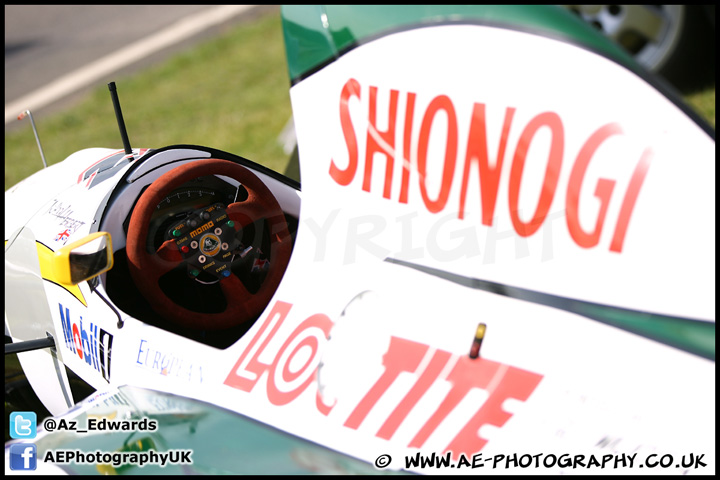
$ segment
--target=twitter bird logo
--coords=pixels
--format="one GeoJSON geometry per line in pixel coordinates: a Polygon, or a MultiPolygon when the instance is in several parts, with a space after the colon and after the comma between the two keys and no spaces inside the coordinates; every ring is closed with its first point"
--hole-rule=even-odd
{"type": "Polygon", "coordinates": [[[10,434],[11,438],[20,439],[31,439],[36,437],[37,416],[35,412],[12,412],[10,415],[10,434]]]}

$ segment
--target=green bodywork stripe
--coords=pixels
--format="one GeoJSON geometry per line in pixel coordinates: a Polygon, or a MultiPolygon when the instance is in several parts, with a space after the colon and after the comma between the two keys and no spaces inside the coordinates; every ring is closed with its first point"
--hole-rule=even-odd
{"type": "Polygon", "coordinates": [[[715,322],[670,316],[622,308],[558,296],[464,276],[441,270],[395,259],[387,258],[387,262],[414,269],[464,286],[567,311],[644,337],[698,356],[715,361],[715,322]]]}
{"type": "Polygon", "coordinates": [[[290,79],[294,83],[309,75],[357,45],[383,35],[411,28],[453,23],[465,23],[495,26],[542,34],[552,38],[561,38],[565,41],[586,48],[609,58],[635,71],[637,67],[633,59],[622,49],[568,10],[554,5],[322,5],[291,5],[282,7],[282,21],[290,79]]]}

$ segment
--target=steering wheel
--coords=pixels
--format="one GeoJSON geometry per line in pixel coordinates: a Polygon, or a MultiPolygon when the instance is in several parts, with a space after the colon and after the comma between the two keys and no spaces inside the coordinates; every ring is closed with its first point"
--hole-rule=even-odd
{"type": "Polygon", "coordinates": [[[139,199],[130,218],[126,247],[129,271],[139,290],[147,300],[154,311],[167,320],[188,328],[211,330],[230,328],[255,319],[265,308],[278,286],[289,261],[292,249],[288,226],[277,199],[257,176],[245,167],[227,160],[205,159],[184,164],[162,175],[145,190],[139,199]],[[148,248],[150,221],[159,204],[175,189],[196,178],[209,175],[220,175],[236,179],[249,192],[246,200],[225,206],[219,203],[196,211],[173,227],[169,238],[153,253],[148,248]],[[264,218],[268,223],[270,234],[270,263],[264,280],[256,292],[252,294],[239,278],[232,273],[230,268],[233,256],[232,246],[237,230],[264,218]],[[226,303],[226,309],[218,313],[206,313],[190,310],[176,303],[160,287],[160,278],[183,263],[187,264],[191,276],[203,272],[217,277],[226,303]]]}

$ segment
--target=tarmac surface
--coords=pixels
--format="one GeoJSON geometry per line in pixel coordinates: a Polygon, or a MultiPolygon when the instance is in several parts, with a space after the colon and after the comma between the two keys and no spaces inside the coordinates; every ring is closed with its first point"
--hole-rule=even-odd
{"type": "Polygon", "coordinates": [[[16,120],[18,114],[29,108],[36,119],[67,106],[78,100],[84,92],[115,79],[119,75],[145,68],[243,21],[248,21],[279,6],[233,5],[5,5],[5,88],[6,132],[22,123],[16,120]]]}

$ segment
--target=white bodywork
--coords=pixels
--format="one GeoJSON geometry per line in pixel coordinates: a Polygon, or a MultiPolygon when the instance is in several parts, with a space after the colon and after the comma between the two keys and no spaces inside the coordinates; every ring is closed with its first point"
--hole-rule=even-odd
{"type": "MultiPolygon", "coordinates": [[[[42,399],[54,415],[70,406],[61,361],[96,389],[127,384],[175,393],[219,405],[371,463],[385,453],[396,459],[390,468],[400,468],[403,455],[453,452],[453,459],[476,454],[637,454],[636,462],[611,471],[638,473],[637,464],[650,454],[702,454],[707,467],[690,473],[715,472],[715,361],[565,310],[472,286],[475,280],[562,298],[715,323],[715,142],[650,85],[608,60],[571,45],[533,35],[480,26],[422,28],[393,34],[360,46],[290,89],[301,160],[302,194],[262,174],[286,211],[300,217],[294,253],[280,287],[260,318],[244,336],[224,351],[197,343],[122,314],[123,328],[111,307],[82,283],[77,294],[42,278],[38,264],[38,243],[53,251],[68,238],[57,236],[68,227],[71,241],[96,230],[110,231],[116,251],[126,245],[121,225],[142,188],[181,160],[203,157],[192,149],[170,150],[133,172],[122,200],[105,205],[130,163],[90,190],[77,175],[113,151],[85,150],[6,192],[6,325],[15,340],[30,340],[50,331],[59,348],[19,355],[28,377],[48,389],[42,399]],[[64,342],[63,321],[77,328],[84,358],[64,342]],[[468,357],[479,322],[487,325],[479,359],[468,357]],[[474,50],[471,59],[455,45],[503,45],[502,49],[474,50]],[[478,178],[481,152],[487,151],[489,172],[478,178]],[[101,359],[95,352],[111,338],[111,352],[101,359]],[[577,86],[609,95],[572,95],[577,86]],[[12,275],[28,278],[21,288],[12,275]],[[481,129],[487,144],[477,141],[481,129]]],[[[556,466],[540,473],[579,472],[556,466]]],[[[675,468],[652,473],[679,473],[675,468]]]]}

